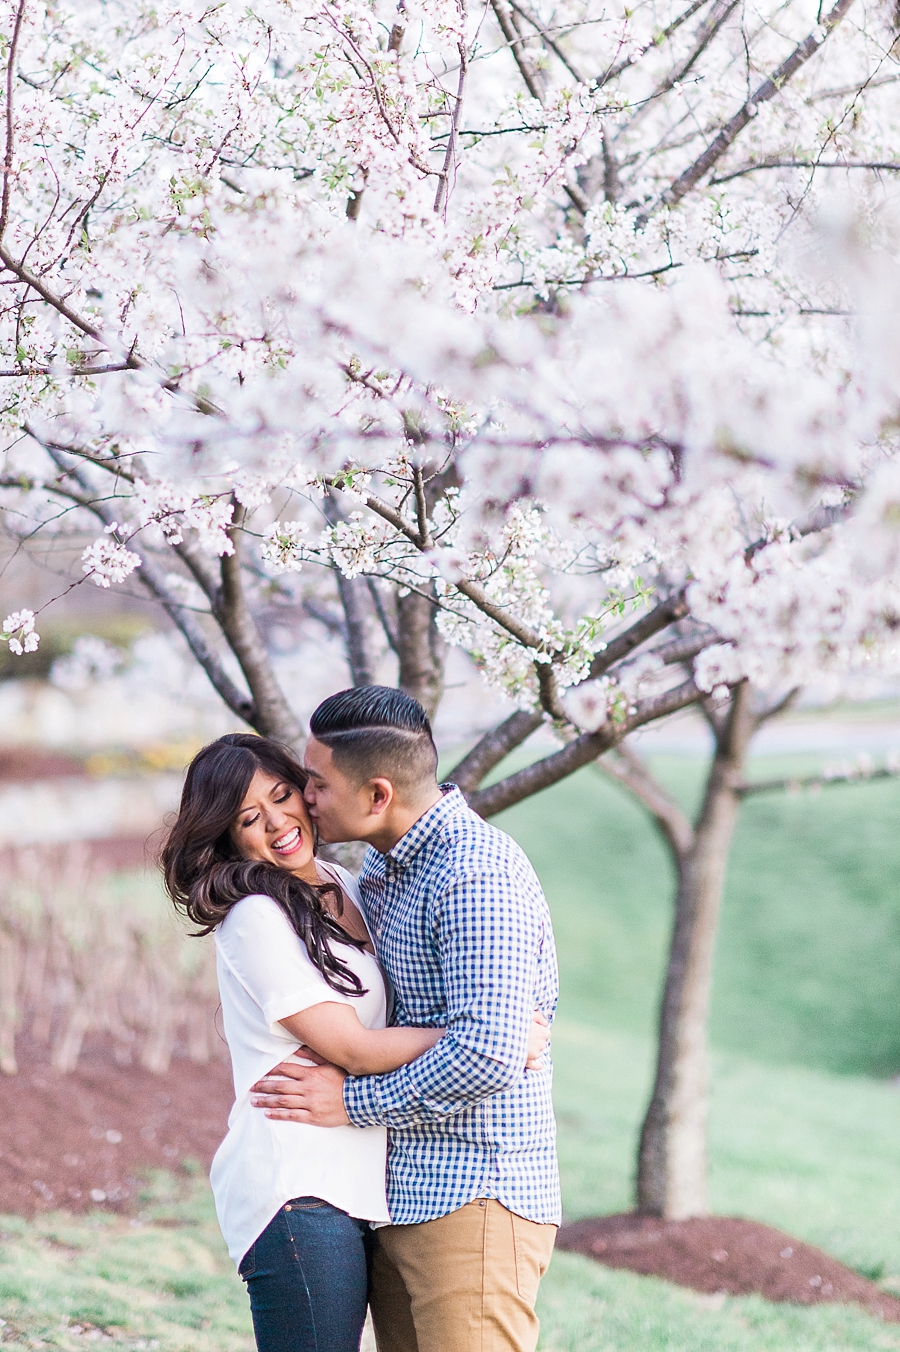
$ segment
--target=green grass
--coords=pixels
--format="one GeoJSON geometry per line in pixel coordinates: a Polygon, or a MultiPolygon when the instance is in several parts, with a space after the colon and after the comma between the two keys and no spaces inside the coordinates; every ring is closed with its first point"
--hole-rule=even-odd
{"type": "MultiPolygon", "coordinates": [[[[756,1217],[810,1241],[900,1292],[900,1091],[886,1077],[900,1067],[900,785],[879,784],[827,791],[817,798],[765,797],[745,804],[734,850],[717,959],[713,1018],[714,1066],[711,1135],[711,1192],[714,1211],[756,1217]]],[[[501,823],[525,845],[542,876],[554,912],[563,981],[560,1021],[555,1032],[556,1088],[566,1214],[571,1218],[629,1207],[635,1138],[648,1091],[653,1052],[652,1033],[670,918],[671,877],[664,851],[639,808],[591,770],[505,815],[501,823]]],[[[205,1184],[159,1178],[149,1191],[139,1224],[108,1216],[0,1220],[0,1312],[4,1345],[78,1348],[102,1330],[122,1348],[157,1347],[162,1352],[248,1352],[252,1345],[245,1292],[225,1254],[205,1184]]],[[[883,1325],[856,1309],[779,1307],[754,1299],[704,1297],[560,1252],[552,1264],[541,1294],[542,1352],[837,1352],[900,1347],[900,1326],[883,1325]]],[[[697,767],[670,760],[660,770],[686,802],[697,794],[697,767]]]]}
{"type": "MultiPolygon", "coordinates": [[[[895,1201],[900,1192],[900,1093],[891,1084],[808,1069],[768,1066],[721,1052],[715,1056],[711,1133],[711,1201],[714,1212],[755,1217],[823,1248],[867,1275],[877,1275],[888,1289],[900,1292],[900,1216],[895,1201]]],[[[770,1352],[847,1352],[851,1349],[900,1348],[900,1326],[883,1325],[860,1311],[832,1307],[804,1308],[769,1304],[760,1300],[702,1297],[647,1278],[604,1270],[586,1258],[558,1253],[544,1282],[541,1298],[543,1352],[770,1352]]],[[[555,1032],[556,1095],[565,1213],[571,1218],[629,1208],[634,1141],[649,1084],[653,1048],[650,1039],[618,1032],[604,1032],[562,1018],[555,1032]]]]}
{"type": "MultiPolygon", "coordinates": [[[[825,789],[819,796],[760,795],[743,805],[729,870],[714,980],[712,1034],[714,1045],[769,1063],[804,1065],[841,1072],[885,1076],[900,1071],[900,780],[825,789]]],[[[563,978],[562,1012],[597,1027],[652,1035],[671,916],[672,874],[667,855],[642,809],[620,789],[589,769],[497,818],[528,850],[546,887],[554,914],[563,978]]],[[[683,801],[695,801],[699,783],[697,765],[669,758],[657,762],[659,773],[683,801]]],[[[784,771],[785,763],[759,762],[753,770],[760,778],[784,771]]]]}
{"type": "Polygon", "coordinates": [[[0,1217],[0,1342],[13,1347],[45,1346],[72,1351],[111,1338],[122,1349],[158,1349],[162,1352],[249,1352],[254,1347],[245,1292],[224,1249],[205,1179],[159,1175],[145,1195],[145,1208],[138,1220],[98,1213],[86,1218],[52,1213],[29,1223],[18,1217],[0,1217]]]}

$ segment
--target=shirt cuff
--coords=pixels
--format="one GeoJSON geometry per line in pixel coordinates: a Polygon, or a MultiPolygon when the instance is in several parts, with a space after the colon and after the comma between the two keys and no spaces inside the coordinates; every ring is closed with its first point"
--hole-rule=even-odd
{"type": "Polygon", "coordinates": [[[343,1097],[345,1110],[352,1124],[358,1127],[383,1125],[377,1104],[377,1084],[379,1076],[347,1076],[343,1088],[343,1097]]]}

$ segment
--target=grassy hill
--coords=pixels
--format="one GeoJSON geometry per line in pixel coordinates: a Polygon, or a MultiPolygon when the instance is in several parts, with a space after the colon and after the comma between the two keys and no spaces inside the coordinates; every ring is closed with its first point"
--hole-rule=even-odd
{"type": "MultiPolygon", "coordinates": [[[[770,794],[749,799],[742,808],[728,877],[714,980],[712,1036],[715,1045],[759,1060],[883,1077],[900,1072],[900,780],[825,789],[819,796],[770,794]]],[[[608,1030],[652,1034],[671,915],[673,882],[666,853],[642,809],[595,770],[587,770],[495,819],[526,848],[544,882],[553,910],[563,976],[562,1014],[608,1030]]],[[[683,802],[694,802],[700,785],[697,765],[667,759],[656,762],[656,769],[683,802]]],[[[797,762],[758,762],[753,771],[761,778],[798,769],[797,762]]]]}

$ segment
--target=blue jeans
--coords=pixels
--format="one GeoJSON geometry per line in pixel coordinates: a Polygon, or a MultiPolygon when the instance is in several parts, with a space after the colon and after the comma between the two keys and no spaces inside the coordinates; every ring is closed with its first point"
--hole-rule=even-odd
{"type": "Polygon", "coordinates": [[[358,1352],[367,1306],[367,1259],[370,1232],[366,1224],[316,1197],[300,1197],[282,1207],[245,1255],[238,1270],[248,1289],[258,1352],[358,1352]]]}

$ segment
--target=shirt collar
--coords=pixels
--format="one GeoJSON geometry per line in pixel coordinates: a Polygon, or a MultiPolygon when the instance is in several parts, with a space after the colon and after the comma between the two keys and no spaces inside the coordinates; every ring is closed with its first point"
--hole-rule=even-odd
{"type": "Polygon", "coordinates": [[[383,856],[386,872],[392,868],[403,871],[414,857],[443,826],[448,820],[467,807],[466,800],[458,787],[450,783],[440,784],[442,798],[415,822],[403,837],[383,856]]]}

